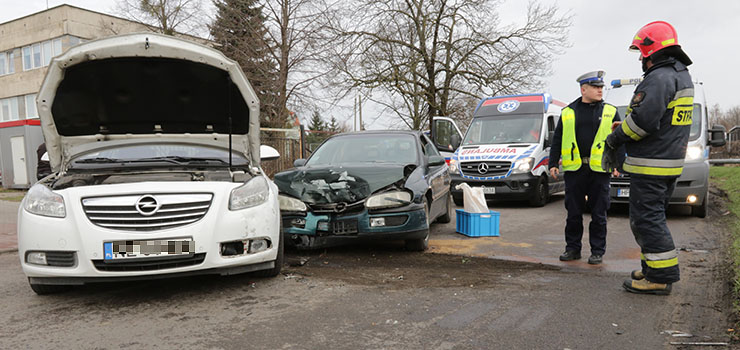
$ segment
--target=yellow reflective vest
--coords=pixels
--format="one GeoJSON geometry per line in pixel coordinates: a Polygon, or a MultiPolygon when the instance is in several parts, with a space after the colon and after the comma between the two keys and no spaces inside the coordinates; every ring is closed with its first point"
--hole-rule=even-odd
{"type": "MultiPolygon", "coordinates": [[[[571,107],[565,107],[561,113],[562,131],[561,154],[563,171],[575,171],[581,168],[582,161],[576,140],[575,121],[575,112],[571,107]]],[[[604,148],[605,139],[611,132],[611,127],[616,111],[616,107],[605,103],[603,108],[601,121],[593,143],[591,149],[591,154],[588,162],[591,170],[597,172],[605,172],[601,166],[601,162],[604,148]]]]}

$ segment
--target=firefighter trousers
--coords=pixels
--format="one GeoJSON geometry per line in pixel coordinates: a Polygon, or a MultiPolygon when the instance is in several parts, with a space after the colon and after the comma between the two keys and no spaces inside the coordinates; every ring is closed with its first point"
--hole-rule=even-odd
{"type": "Polygon", "coordinates": [[[630,182],[629,214],[630,226],[637,243],[641,249],[641,262],[642,270],[648,281],[656,283],[673,283],[679,281],[680,277],[678,262],[678,254],[666,222],[666,209],[676,183],[676,178],[667,178],[639,175],[631,175],[630,182]]]}
{"type": "Polygon", "coordinates": [[[566,251],[575,251],[580,252],[582,247],[582,239],[584,230],[583,223],[583,214],[587,204],[591,211],[591,221],[589,225],[589,241],[592,255],[604,255],[606,247],[607,221],[607,211],[610,205],[609,186],[610,174],[591,171],[587,164],[583,164],[577,171],[570,171],[564,172],[565,190],[565,205],[567,212],[565,231],[566,251]],[[588,202],[585,201],[588,195],[588,202]]]}

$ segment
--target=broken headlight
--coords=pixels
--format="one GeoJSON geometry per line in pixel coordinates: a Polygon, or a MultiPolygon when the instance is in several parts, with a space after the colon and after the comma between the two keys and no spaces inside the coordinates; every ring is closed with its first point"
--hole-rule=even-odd
{"type": "Polygon", "coordinates": [[[402,206],[411,203],[411,195],[409,192],[401,191],[395,191],[393,192],[386,192],[374,195],[369,197],[366,201],[365,206],[370,209],[385,208],[402,206]]]}
{"type": "Polygon", "coordinates": [[[303,212],[307,211],[307,207],[304,202],[294,198],[282,195],[278,195],[280,210],[290,212],[303,212]]]}
{"type": "Polygon", "coordinates": [[[248,208],[256,206],[266,202],[269,196],[269,186],[264,176],[255,176],[243,185],[233,189],[230,194],[229,205],[229,210],[236,210],[248,208]]]}
{"type": "Polygon", "coordinates": [[[62,196],[52,191],[47,187],[40,184],[36,184],[29,190],[23,202],[24,209],[30,213],[45,216],[62,218],[66,216],[65,204],[62,196]]]}

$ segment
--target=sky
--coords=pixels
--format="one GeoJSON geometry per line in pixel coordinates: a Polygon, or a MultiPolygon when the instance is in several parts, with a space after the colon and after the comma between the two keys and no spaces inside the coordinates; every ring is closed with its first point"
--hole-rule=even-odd
{"type": "MultiPolygon", "coordinates": [[[[703,82],[708,105],[719,104],[723,111],[740,104],[739,92],[733,88],[740,80],[740,71],[734,63],[740,56],[740,1],[706,0],[702,1],[680,0],[621,0],[617,1],[595,0],[540,0],[545,4],[556,3],[562,12],[568,12],[573,15],[573,24],[570,30],[569,39],[570,46],[552,64],[553,74],[545,79],[547,86],[543,86],[542,91],[533,91],[529,93],[549,92],[557,99],[570,102],[580,95],[579,85],[574,79],[586,72],[596,70],[606,70],[606,80],[640,77],[642,73],[638,54],[627,50],[632,39],[639,28],[652,21],[661,20],[671,23],[677,30],[679,44],[694,62],[689,68],[693,78],[703,82]]],[[[0,23],[43,10],[64,3],[104,13],[112,13],[117,0],[0,0],[0,23]]],[[[520,20],[526,13],[527,0],[508,0],[500,8],[500,19],[505,22],[520,20]]],[[[380,119],[368,127],[373,129],[384,128],[380,119]]],[[[365,116],[373,111],[364,111],[365,116]]],[[[207,5],[211,0],[204,0],[207,5]]]]}

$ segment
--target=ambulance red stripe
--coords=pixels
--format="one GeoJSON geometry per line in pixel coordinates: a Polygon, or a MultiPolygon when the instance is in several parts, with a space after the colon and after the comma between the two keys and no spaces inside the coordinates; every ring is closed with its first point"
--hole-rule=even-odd
{"type": "Polygon", "coordinates": [[[515,100],[521,102],[543,102],[544,100],[542,95],[536,95],[532,96],[517,96],[497,98],[486,100],[481,106],[486,106],[494,104],[498,104],[507,101],[511,100],[515,100]]]}

